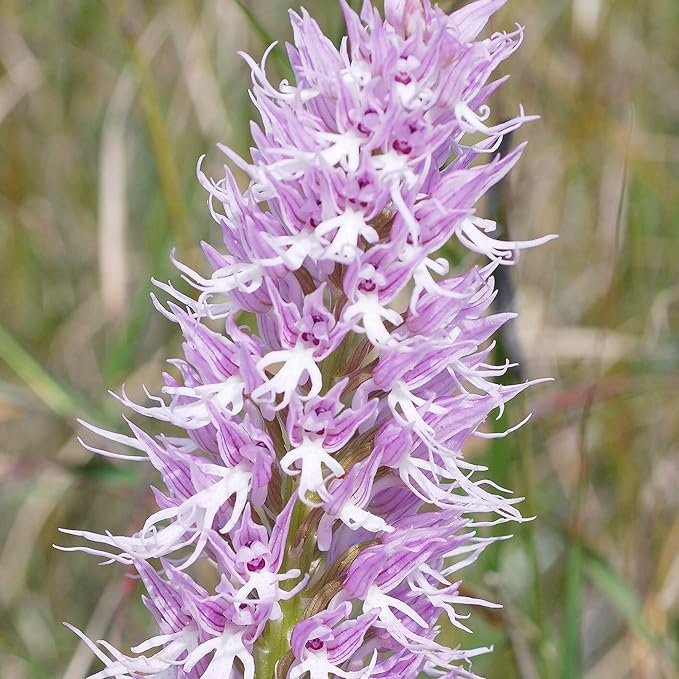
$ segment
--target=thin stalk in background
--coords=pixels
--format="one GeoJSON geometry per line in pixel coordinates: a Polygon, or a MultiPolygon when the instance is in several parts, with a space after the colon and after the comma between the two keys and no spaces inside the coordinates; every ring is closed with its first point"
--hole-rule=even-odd
{"type": "Polygon", "coordinates": [[[139,94],[146,124],[152,145],[162,193],[164,200],[170,225],[175,237],[178,250],[181,256],[189,258],[192,248],[191,233],[184,205],[180,178],[172,151],[172,145],[165,118],[162,111],[155,81],[138,44],[139,36],[138,23],[135,18],[124,14],[122,7],[117,5],[117,16],[122,32],[128,46],[131,61],[139,82],[139,94]]]}
{"type": "Polygon", "coordinates": [[[587,434],[593,408],[597,398],[598,383],[603,379],[603,358],[610,329],[620,268],[614,265],[620,254],[620,247],[623,223],[625,201],[627,190],[629,144],[633,129],[633,112],[629,118],[629,128],[623,166],[623,174],[617,209],[615,231],[611,246],[611,278],[602,303],[603,307],[598,357],[594,371],[596,378],[588,391],[580,420],[578,443],[578,463],[575,492],[572,501],[568,532],[566,567],[566,614],[564,620],[562,659],[562,679],[578,679],[582,672],[582,650],[581,645],[582,623],[582,611],[583,557],[581,544],[584,519],[584,503],[588,485],[588,447],[587,434]]]}

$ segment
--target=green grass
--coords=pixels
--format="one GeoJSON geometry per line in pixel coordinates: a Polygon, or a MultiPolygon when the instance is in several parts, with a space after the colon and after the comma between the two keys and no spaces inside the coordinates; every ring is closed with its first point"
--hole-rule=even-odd
{"type": "MultiPolygon", "coordinates": [[[[469,457],[489,463],[494,479],[526,497],[525,513],[539,518],[516,529],[513,541],[497,543],[465,577],[465,587],[507,604],[498,616],[475,612],[472,638],[445,630],[451,643],[496,648],[474,666],[488,678],[678,677],[679,428],[675,395],[679,386],[679,290],[677,280],[679,202],[679,7],[674,0],[602,2],[598,24],[586,25],[573,9],[584,3],[510,0],[492,25],[497,29],[526,24],[526,43],[507,67],[513,77],[494,103],[499,115],[509,115],[521,103],[543,118],[521,131],[531,144],[502,199],[510,233],[522,239],[557,231],[560,241],[525,255],[511,274],[521,318],[515,323],[528,377],[551,375],[558,379],[517,400],[497,426],[506,428],[532,410],[536,417],[521,434],[470,448],[469,457]]],[[[116,406],[104,394],[126,382],[132,394],[157,385],[163,360],[178,351],[177,329],[151,311],[149,277],[177,280],[167,258],[174,244],[184,259],[200,263],[199,239],[220,243],[195,177],[195,159],[207,151],[207,170],[218,174],[222,160],[214,145],[220,140],[247,154],[252,106],[246,95],[250,76],[235,52],[244,49],[258,59],[271,36],[283,44],[290,37],[283,0],[111,3],[5,0],[0,6],[0,268],[3,273],[0,338],[0,649],[3,679],[83,678],[90,659],[61,623],[64,618],[128,647],[146,634],[149,622],[118,568],[99,569],[87,557],[54,552],[59,525],[126,531],[138,525],[150,503],[147,473],[121,465],[94,463],[75,441],[77,415],[106,424],[116,421],[116,406]]],[[[342,22],[334,2],[311,0],[305,5],[334,36],[342,22]]],[[[268,64],[278,78],[287,75],[282,46],[268,64]]]]}

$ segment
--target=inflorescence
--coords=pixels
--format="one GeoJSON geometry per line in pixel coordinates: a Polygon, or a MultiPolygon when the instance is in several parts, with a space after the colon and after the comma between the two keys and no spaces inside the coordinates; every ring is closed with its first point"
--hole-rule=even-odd
{"type": "MultiPolygon", "coordinates": [[[[261,65],[244,56],[252,71],[251,97],[263,121],[252,125],[251,163],[222,146],[230,164],[218,182],[197,171],[228,254],[202,244],[211,272],[205,277],[175,259],[180,274],[200,293],[191,298],[167,283],[155,283],[170,300],[152,302],[184,334],[183,358],[172,360],[173,374],[165,374],[162,394],[138,405],[123,392],[118,399],[137,414],[174,425],[169,433],[152,437],[130,421],[128,436],[87,425],[93,432],[136,451],[125,459],[151,463],[159,472],[166,490],[153,489],[158,509],[132,537],[67,530],[90,545],[71,548],[134,568],[147,591],[144,603],[157,622],[158,634],[124,654],[103,640],[96,644],[74,628],[105,666],[89,679],[240,679],[473,677],[469,659],[489,649],[451,649],[439,640],[441,618],[464,631],[467,605],[495,606],[462,593],[459,575],[496,538],[480,537],[478,527],[522,519],[516,499],[484,476],[485,468],[464,460],[463,446],[471,436],[494,436],[478,430],[487,418],[530,384],[499,385],[510,364],[492,365],[492,336],[513,314],[488,313],[495,296],[493,271],[516,260],[519,251],[548,241],[506,242],[492,237],[496,224],[476,215],[475,204],[518,162],[523,146],[501,158],[496,152],[503,137],[534,117],[520,111],[516,118],[490,126],[487,100],[507,78],[489,81],[492,72],[520,46],[522,29],[476,39],[504,0],[478,0],[449,15],[426,0],[385,0],[385,18],[366,0],[359,16],[342,0],[348,35],[337,49],[306,11],[291,14],[295,45],[287,47],[295,82],[270,83],[261,65]],[[485,261],[455,276],[437,252],[452,238],[485,261]],[[214,586],[197,581],[198,561],[214,571],[214,586]],[[242,192],[230,167],[235,167],[249,179],[242,192]]],[[[118,453],[89,448],[100,454],[121,457],[118,453]]]]}

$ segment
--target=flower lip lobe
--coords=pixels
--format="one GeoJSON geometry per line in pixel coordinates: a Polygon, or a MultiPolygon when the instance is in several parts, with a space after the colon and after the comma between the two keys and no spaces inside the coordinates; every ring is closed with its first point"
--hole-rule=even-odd
{"type": "MultiPolygon", "coordinates": [[[[498,539],[481,536],[478,528],[522,519],[516,498],[492,481],[492,471],[464,457],[467,441],[512,433],[489,433],[486,420],[536,381],[509,385],[511,363],[502,359],[495,366],[493,336],[514,314],[492,312],[495,270],[517,262],[520,252],[551,241],[552,236],[507,242],[496,237],[496,224],[477,212],[482,197],[507,175],[522,155],[523,145],[500,157],[502,139],[535,117],[522,111],[506,122],[493,122],[488,100],[506,79],[492,80],[493,71],[521,45],[523,29],[480,36],[490,17],[506,0],[477,0],[448,15],[430,0],[384,0],[384,17],[366,0],[360,14],[340,0],[348,36],[337,48],[305,10],[290,13],[294,38],[287,51],[294,77],[274,85],[267,76],[268,49],[260,63],[244,55],[252,75],[251,97],[261,121],[251,126],[253,145],[249,160],[219,144],[228,161],[222,179],[207,178],[198,161],[197,170],[222,247],[203,244],[206,271],[198,272],[171,256],[180,276],[196,291],[189,296],[172,283],[153,282],[168,300],[151,297],[157,310],[183,333],[182,357],[171,360],[172,374],[164,374],[160,397],[147,392],[139,404],[122,391],[119,400],[138,415],[172,425],[172,433],[151,435],[129,421],[129,435],[87,426],[91,433],[135,451],[128,459],[152,463],[165,485],[152,489],[158,508],[131,536],[64,530],[88,545],[61,549],[83,552],[136,569],[148,592],[143,601],[157,623],[158,634],[124,654],[104,641],[94,643],[74,629],[106,667],[88,678],[217,679],[416,679],[419,675],[472,678],[471,658],[490,649],[449,648],[439,634],[443,615],[458,630],[470,631],[467,608],[497,604],[463,595],[458,575],[498,539]],[[467,272],[454,271],[439,251],[453,238],[480,262],[467,272]],[[247,178],[241,190],[235,173],[247,178]]],[[[86,444],[92,452],[115,458],[126,456],[86,444]]]]}

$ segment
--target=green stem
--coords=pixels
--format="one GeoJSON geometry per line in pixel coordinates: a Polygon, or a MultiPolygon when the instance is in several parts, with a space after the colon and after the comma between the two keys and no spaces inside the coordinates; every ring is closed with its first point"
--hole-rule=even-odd
{"type": "MultiPolygon", "coordinates": [[[[282,616],[280,620],[269,622],[257,644],[256,660],[258,669],[257,677],[274,678],[276,664],[287,652],[290,646],[290,636],[293,628],[303,618],[304,606],[301,593],[291,599],[280,601],[282,616]]],[[[285,572],[298,565],[302,561],[299,557],[300,549],[295,546],[295,538],[309,511],[309,507],[298,500],[293,511],[284,552],[285,556],[281,568],[281,572],[285,572]]],[[[303,547],[307,547],[310,540],[306,540],[303,547]]]]}
{"type": "Polygon", "coordinates": [[[582,584],[582,548],[576,540],[572,539],[568,547],[566,567],[566,597],[564,617],[564,631],[562,667],[562,679],[576,679],[582,676],[581,667],[581,649],[580,638],[582,606],[581,602],[582,584]]]}

